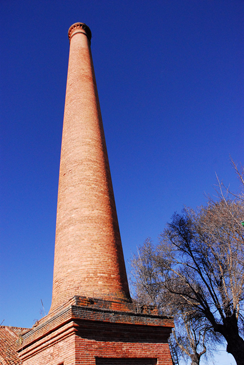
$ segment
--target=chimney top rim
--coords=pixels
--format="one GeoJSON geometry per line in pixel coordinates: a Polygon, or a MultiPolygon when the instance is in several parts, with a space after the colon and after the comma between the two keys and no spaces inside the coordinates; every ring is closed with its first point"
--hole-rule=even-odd
{"type": "Polygon", "coordinates": [[[86,35],[90,43],[92,36],[92,34],[90,29],[85,23],[77,22],[73,24],[72,24],[69,29],[68,32],[68,37],[70,41],[72,37],[72,36],[76,34],[77,33],[82,33],[86,35]]]}

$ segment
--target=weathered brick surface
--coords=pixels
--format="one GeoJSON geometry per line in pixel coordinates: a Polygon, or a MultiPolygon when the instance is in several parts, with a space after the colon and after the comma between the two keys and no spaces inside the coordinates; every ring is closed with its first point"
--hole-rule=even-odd
{"type": "Polygon", "coordinates": [[[77,25],[69,31],[70,39],[70,49],[64,117],[59,182],[54,267],[53,292],[51,311],[75,295],[83,295],[100,298],[115,299],[130,301],[130,297],[123,255],[115,204],[101,116],[89,42],[84,30],[77,25]]]}
{"type": "MultiPolygon", "coordinates": [[[[82,302],[83,305],[74,305],[72,304],[67,307],[63,307],[52,316],[48,315],[35,327],[23,335],[23,342],[19,349],[20,357],[24,365],[56,365],[60,363],[76,365],[85,364],[90,365],[101,364],[102,359],[131,359],[129,365],[139,364],[135,359],[157,359],[157,364],[161,365],[172,364],[168,344],[167,342],[173,323],[172,319],[159,316],[151,311],[151,314],[139,313],[136,308],[129,307],[128,311],[115,310],[111,310],[111,302],[102,301],[92,302],[88,297],[86,303],[84,298],[74,297],[72,303],[82,302]],[[105,309],[101,308],[103,302],[105,309]]],[[[143,362],[139,365],[150,365],[147,363],[143,362]]]]}
{"type": "Polygon", "coordinates": [[[23,365],[57,365],[61,364],[70,365],[75,365],[76,363],[75,338],[74,334],[68,334],[65,336],[58,336],[58,330],[57,333],[57,337],[51,339],[51,335],[47,336],[47,337],[45,342],[37,341],[34,346],[31,347],[26,351],[19,355],[23,360],[23,365]]]}
{"type": "Polygon", "coordinates": [[[89,339],[77,334],[73,334],[61,340],[59,339],[54,343],[49,346],[47,341],[46,347],[38,348],[36,352],[31,354],[32,355],[23,359],[23,365],[56,365],[60,364],[71,365],[139,365],[172,365],[172,362],[168,345],[167,343],[163,343],[131,342],[127,334],[125,332],[123,341],[109,340],[105,341],[96,339],[89,339]]]}
{"type": "Polygon", "coordinates": [[[90,333],[96,332],[96,326],[100,326],[101,330],[108,323],[119,326],[123,329],[125,325],[129,325],[130,332],[133,333],[132,337],[137,338],[135,335],[139,327],[139,333],[152,339],[150,330],[155,334],[159,333],[164,339],[165,342],[173,326],[174,326],[172,318],[160,316],[154,311],[154,308],[148,309],[147,313],[142,313],[140,308],[134,305],[128,303],[126,308],[122,311],[120,307],[118,310],[113,309],[113,302],[109,301],[80,297],[76,296],[62,306],[57,310],[49,314],[41,320],[29,331],[23,335],[23,343],[21,347],[22,350],[35,342],[45,337],[47,333],[51,333],[55,332],[57,328],[60,328],[70,322],[75,321],[80,326],[82,322],[82,327],[86,328],[90,325],[90,333]]]}
{"type": "Polygon", "coordinates": [[[116,365],[115,360],[113,363],[111,360],[106,362],[105,359],[121,359],[116,364],[124,365],[148,365],[155,364],[155,359],[157,365],[172,365],[168,344],[158,344],[122,342],[97,342],[85,340],[78,336],[76,336],[76,364],[96,365],[101,364],[111,364],[116,365]],[[145,358],[154,359],[154,362],[145,362],[145,358]],[[124,359],[136,359],[136,361],[131,360],[127,361],[124,359]]]}

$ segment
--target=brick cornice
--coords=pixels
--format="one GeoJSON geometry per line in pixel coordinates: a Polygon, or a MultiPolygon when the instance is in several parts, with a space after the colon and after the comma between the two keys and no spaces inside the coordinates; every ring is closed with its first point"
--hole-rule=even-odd
{"type": "Polygon", "coordinates": [[[126,326],[127,330],[137,334],[139,328],[146,328],[146,332],[151,333],[153,339],[153,333],[157,336],[160,331],[162,337],[168,337],[173,326],[173,319],[168,317],[158,315],[152,312],[147,314],[139,312],[135,305],[123,310],[117,310],[111,309],[113,302],[75,296],[67,304],[67,306],[62,306],[51,315],[44,317],[37,326],[33,328],[22,336],[23,341],[18,351],[22,359],[29,357],[45,348],[50,346],[60,340],[79,331],[79,328],[83,328],[85,323],[110,325],[115,326],[126,326]]]}
{"type": "Polygon", "coordinates": [[[76,22],[78,23],[75,23],[69,28],[68,33],[68,37],[70,41],[73,36],[73,35],[78,33],[82,33],[86,35],[90,43],[92,36],[92,34],[90,28],[84,23],[76,22]]]}

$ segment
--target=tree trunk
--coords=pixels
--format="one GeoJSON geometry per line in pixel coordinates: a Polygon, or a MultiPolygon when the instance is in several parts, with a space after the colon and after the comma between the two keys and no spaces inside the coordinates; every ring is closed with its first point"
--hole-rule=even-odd
{"type": "Polygon", "coordinates": [[[228,335],[227,346],[227,352],[233,355],[237,364],[238,365],[244,365],[244,341],[239,335],[235,336],[228,335]]]}
{"type": "Polygon", "coordinates": [[[223,324],[216,324],[215,320],[212,314],[212,313],[205,315],[208,319],[213,325],[214,330],[222,335],[226,340],[227,344],[226,351],[231,354],[232,354],[235,360],[237,365],[244,365],[244,341],[240,335],[239,336],[238,320],[236,316],[236,312],[229,316],[225,318],[224,317],[223,324]]]}
{"type": "Polygon", "coordinates": [[[227,346],[226,351],[231,354],[232,354],[235,360],[237,365],[244,365],[244,341],[240,335],[239,336],[238,322],[236,317],[234,313],[233,315],[224,319],[223,324],[215,328],[216,331],[222,334],[225,338],[227,342],[227,346]]]}
{"type": "Polygon", "coordinates": [[[199,365],[200,360],[200,356],[199,358],[198,354],[192,354],[191,356],[190,354],[191,361],[191,365],[199,365]]]}

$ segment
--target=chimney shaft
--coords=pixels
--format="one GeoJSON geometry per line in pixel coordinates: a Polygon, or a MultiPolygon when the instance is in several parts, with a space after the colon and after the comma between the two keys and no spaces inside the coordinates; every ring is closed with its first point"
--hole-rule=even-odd
{"type": "Polygon", "coordinates": [[[76,295],[119,301],[131,301],[130,297],[119,229],[112,185],[96,84],[90,48],[91,31],[84,23],[76,23],[69,28],[70,49],[65,104],[59,180],[55,250],[53,288],[51,311],[55,309],[76,295]]]}

